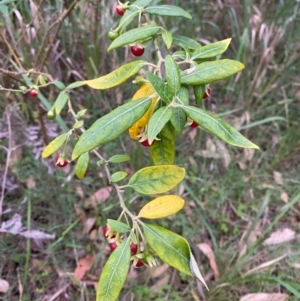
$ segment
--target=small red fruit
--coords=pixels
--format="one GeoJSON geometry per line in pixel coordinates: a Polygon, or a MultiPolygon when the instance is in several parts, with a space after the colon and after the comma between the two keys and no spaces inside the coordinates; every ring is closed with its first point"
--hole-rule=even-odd
{"type": "Polygon", "coordinates": [[[62,168],[66,166],[68,163],[68,161],[63,158],[62,159],[59,155],[56,159],[56,163],[55,163],[58,167],[62,168]]]}
{"type": "Polygon", "coordinates": [[[29,95],[32,97],[37,97],[38,93],[38,91],[34,89],[33,89],[29,91],[29,95]]]}
{"type": "Polygon", "coordinates": [[[137,245],[133,243],[130,244],[131,254],[134,255],[137,253],[137,249],[138,249],[137,245]]]}
{"type": "Polygon", "coordinates": [[[113,243],[109,243],[109,248],[110,246],[111,251],[115,250],[118,246],[119,245],[115,242],[111,242],[113,243]]]}
{"type": "Polygon", "coordinates": [[[116,13],[121,16],[125,15],[124,14],[124,10],[122,6],[121,5],[117,5],[116,9],[116,13]]]}
{"type": "Polygon", "coordinates": [[[146,147],[148,147],[154,144],[156,140],[153,140],[153,141],[150,145],[148,139],[147,139],[143,141],[142,140],[141,144],[146,147]]]}
{"type": "Polygon", "coordinates": [[[138,57],[143,55],[144,53],[144,51],[145,49],[137,44],[136,44],[132,46],[131,47],[131,52],[133,55],[138,57]]]}
{"type": "Polygon", "coordinates": [[[140,267],[144,265],[143,261],[142,260],[138,260],[135,264],[135,262],[133,262],[134,267],[140,267]]]}
{"type": "Polygon", "coordinates": [[[211,90],[209,87],[205,93],[204,92],[203,99],[204,99],[208,98],[210,95],[211,90]]]}
{"type": "Polygon", "coordinates": [[[197,124],[194,120],[190,125],[190,127],[194,128],[198,127],[198,122],[197,124]]]}
{"type": "Polygon", "coordinates": [[[107,237],[108,235],[109,228],[107,224],[106,226],[104,226],[102,231],[104,236],[107,237]]]}

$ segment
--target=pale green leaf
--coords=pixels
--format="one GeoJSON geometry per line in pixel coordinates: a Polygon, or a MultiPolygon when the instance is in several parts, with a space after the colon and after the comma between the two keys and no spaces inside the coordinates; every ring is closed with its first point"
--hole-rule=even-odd
{"type": "Polygon", "coordinates": [[[77,121],[73,126],[73,129],[78,129],[82,127],[84,123],[84,121],[82,120],[77,121]]]}
{"type": "Polygon", "coordinates": [[[234,60],[225,59],[223,60],[211,61],[202,63],[197,66],[184,71],[181,80],[182,84],[193,85],[208,84],[220,80],[224,79],[240,71],[244,68],[243,64],[239,62],[234,60]]]}
{"type": "Polygon", "coordinates": [[[231,41],[231,38],[230,38],[218,42],[209,44],[199,48],[194,51],[191,58],[192,60],[201,59],[211,58],[221,54],[226,51],[231,41]]]}
{"type": "Polygon", "coordinates": [[[46,146],[42,153],[42,158],[46,158],[48,157],[58,150],[65,142],[66,141],[69,134],[67,133],[66,133],[57,137],[46,146]]]}
{"type": "MultiPolygon", "coordinates": [[[[175,150],[175,143],[174,130],[171,124],[167,123],[158,136],[159,140],[158,140],[153,144],[150,147],[150,154],[153,161],[155,165],[169,165],[174,164],[175,150]]],[[[185,117],[185,113],[181,110],[184,114],[185,117]]]]}
{"type": "Polygon", "coordinates": [[[128,225],[122,222],[110,219],[107,219],[107,223],[110,228],[119,233],[126,233],[130,231],[131,229],[128,225]]]}
{"type": "Polygon", "coordinates": [[[135,173],[130,179],[127,185],[131,187],[137,192],[143,194],[155,194],[167,192],[179,184],[183,179],[185,175],[185,169],[172,165],[163,165],[157,166],[147,167],[140,170],[135,173]]]}
{"type": "Polygon", "coordinates": [[[54,84],[58,89],[63,90],[65,89],[65,85],[61,82],[57,80],[56,81],[55,79],[54,84]]]}
{"type": "Polygon", "coordinates": [[[76,159],[81,154],[92,150],[97,147],[103,144],[111,141],[115,139],[120,136],[123,132],[127,130],[138,120],[142,117],[150,106],[152,102],[151,98],[145,98],[138,100],[129,102],[125,104],[120,106],[98,120],[86,131],[82,135],[77,142],[73,151],[72,160],[76,159]]]}
{"type": "Polygon", "coordinates": [[[197,278],[197,279],[203,283],[207,290],[208,290],[208,287],[203,276],[202,275],[200,271],[197,263],[191,251],[190,252],[190,269],[193,276],[197,278]]]}
{"type": "Polygon", "coordinates": [[[167,196],[162,196],[155,199],[149,202],[145,205],[143,206],[138,215],[138,217],[140,217],[150,219],[154,219],[163,218],[172,215],[176,213],[183,208],[184,204],[185,203],[183,199],[178,196],[174,195],[165,195],[167,196]]]}
{"type": "Polygon", "coordinates": [[[170,90],[173,95],[176,95],[180,88],[181,84],[180,71],[178,66],[175,60],[169,55],[168,54],[165,58],[165,63],[166,79],[170,90]]]}
{"type": "Polygon", "coordinates": [[[192,39],[185,36],[175,34],[174,36],[173,34],[173,43],[178,46],[182,46],[183,45],[190,49],[195,49],[201,47],[201,45],[196,41],[192,39]]]}
{"type": "Polygon", "coordinates": [[[230,125],[220,118],[202,109],[191,106],[182,106],[182,108],[191,119],[199,124],[199,126],[208,132],[219,138],[224,141],[232,145],[241,147],[246,148],[253,148],[258,149],[259,147],[247,139],[230,125]]]}
{"type": "Polygon", "coordinates": [[[142,60],[138,60],[126,64],[106,75],[96,79],[83,81],[87,84],[87,85],[94,89],[106,89],[111,88],[120,84],[124,82],[128,79],[134,75],[142,68],[147,64],[147,61],[142,60]]]}
{"type": "Polygon", "coordinates": [[[72,83],[67,86],[66,89],[67,90],[69,90],[77,88],[82,86],[86,84],[86,81],[79,81],[72,83]]]}
{"type": "Polygon", "coordinates": [[[128,238],[119,245],[111,254],[102,270],[98,284],[97,289],[96,301],[116,301],[125,282],[129,270],[131,253],[130,250],[130,239],[128,238]]]}
{"type": "Polygon", "coordinates": [[[115,155],[111,157],[107,160],[110,163],[122,163],[128,161],[130,161],[130,157],[128,155],[124,154],[118,154],[116,155],[115,155]]]}
{"type": "Polygon", "coordinates": [[[89,164],[90,157],[88,151],[87,153],[83,153],[78,159],[75,170],[76,176],[80,179],[84,178],[85,175],[89,164]]]}
{"type": "Polygon", "coordinates": [[[166,30],[165,29],[162,33],[162,38],[168,50],[169,49],[170,49],[172,45],[173,39],[172,33],[166,30]]]}
{"type": "Polygon", "coordinates": [[[172,108],[170,107],[161,107],[153,114],[148,124],[148,129],[147,131],[149,144],[151,145],[153,141],[163,128],[170,119],[172,114],[172,108]]]}
{"type": "Polygon", "coordinates": [[[122,180],[128,175],[127,173],[122,171],[118,171],[111,175],[111,179],[110,179],[112,183],[116,183],[122,180]]]}
{"type": "Polygon", "coordinates": [[[158,15],[163,16],[175,16],[184,17],[190,19],[192,19],[191,15],[188,12],[177,6],[171,5],[157,5],[155,6],[150,6],[145,9],[145,11],[146,13],[158,15]]]}
{"type": "Polygon", "coordinates": [[[62,109],[63,109],[67,102],[69,98],[69,92],[68,94],[65,90],[60,93],[53,106],[55,110],[55,114],[58,115],[60,114],[62,109]]]}
{"type": "Polygon", "coordinates": [[[113,41],[108,48],[108,51],[126,45],[151,37],[158,33],[161,29],[161,27],[156,25],[147,25],[130,30],[122,34],[113,41]]]}

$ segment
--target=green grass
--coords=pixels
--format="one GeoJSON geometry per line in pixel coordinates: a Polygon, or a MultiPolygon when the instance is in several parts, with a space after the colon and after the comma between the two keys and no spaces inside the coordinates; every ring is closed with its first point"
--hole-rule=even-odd
{"type": "MultiPolygon", "coordinates": [[[[295,301],[300,299],[299,274],[299,244],[296,240],[276,246],[264,246],[263,241],[278,229],[289,228],[299,233],[299,165],[299,51],[299,4],[292,0],[272,1],[233,1],[229,3],[206,1],[165,1],[170,4],[181,6],[192,14],[193,21],[165,19],[166,26],[170,31],[196,38],[201,44],[232,37],[232,43],[223,57],[237,59],[247,66],[240,76],[212,85],[212,97],[202,105],[233,124],[246,117],[239,127],[245,135],[260,147],[249,160],[247,151],[224,145],[231,159],[227,167],[222,158],[205,157],[200,154],[210,142],[209,155],[218,153],[221,146],[209,135],[198,129],[194,139],[189,136],[191,130],[187,127],[177,142],[175,163],[186,168],[187,175],[179,190],[187,204],[176,216],[159,221],[160,225],[167,227],[187,238],[210,288],[209,293],[189,277],[169,269],[154,279],[146,269],[135,270],[122,292],[118,300],[173,300],[204,300],[211,301],[238,300],[247,293],[287,293],[295,301]],[[214,279],[208,260],[198,248],[199,243],[207,243],[213,248],[220,274],[219,279],[214,279]],[[285,255],[281,259],[263,269],[255,270],[259,266],[285,255]],[[169,279],[156,290],[151,287],[169,275],[169,279]],[[281,173],[283,184],[274,179],[274,171],[281,173]],[[290,197],[287,203],[281,199],[284,192],[290,197]]],[[[108,199],[97,206],[85,207],[85,200],[96,191],[108,185],[102,169],[96,166],[97,158],[92,158],[87,177],[81,181],[74,177],[72,165],[68,173],[54,169],[54,174],[48,174],[48,169],[39,159],[35,160],[33,148],[23,146],[19,161],[9,171],[9,180],[19,186],[4,198],[2,222],[17,213],[21,214],[23,226],[57,235],[55,240],[40,243],[16,235],[0,233],[0,278],[9,281],[10,287],[8,293],[0,296],[0,300],[42,300],[46,296],[52,296],[63,287],[71,300],[96,300],[93,285],[100,273],[108,255],[105,241],[98,233],[108,218],[117,218],[120,212],[117,199],[112,192],[108,199]],[[71,276],[80,258],[89,253],[96,254],[95,262],[83,283],[76,282],[71,276]],[[89,233],[82,232],[88,218],[95,218],[95,223],[89,233]],[[29,176],[36,183],[33,189],[28,188],[29,176]],[[23,285],[23,292],[20,298],[19,285],[23,285]],[[80,188],[82,196],[77,193],[80,188]]],[[[131,58],[125,49],[107,53],[108,41],[105,33],[117,24],[117,16],[112,16],[114,1],[81,1],[63,23],[58,35],[59,43],[54,46],[53,54],[47,59],[44,71],[66,84],[82,79],[93,78],[108,73],[131,58]]],[[[8,5],[6,23],[0,20],[8,40],[15,45],[14,49],[26,70],[37,67],[37,52],[44,56],[45,50],[39,48],[47,30],[62,9],[60,1],[46,1],[40,9],[41,14],[34,22],[27,1],[15,1],[8,5]],[[36,38],[29,42],[29,36],[21,30],[22,25],[36,23],[36,38]],[[13,8],[21,13],[23,21],[12,15],[13,8]]],[[[90,119],[86,121],[87,126],[119,104],[118,99],[129,99],[135,89],[129,82],[116,89],[105,91],[93,91],[85,87],[76,89],[71,95],[76,109],[87,108],[90,119]]],[[[116,141],[106,145],[100,150],[104,157],[126,152],[133,159],[128,163],[114,166],[114,171],[126,168],[130,172],[150,164],[149,152],[133,142],[124,134],[116,141]]],[[[37,103],[27,96],[0,91],[0,133],[5,126],[4,110],[12,102],[19,102],[26,126],[40,126],[37,103]]],[[[58,89],[51,87],[40,90],[43,95],[39,100],[43,106],[40,113],[43,118],[58,95],[58,89]]],[[[16,71],[16,63],[9,53],[3,40],[0,40],[0,68],[16,71]]],[[[150,197],[138,197],[126,190],[126,201],[136,213],[150,197]]],[[[19,84],[12,78],[0,73],[0,85],[16,89],[19,84]]],[[[60,129],[65,129],[73,123],[65,110],[61,120],[56,121],[60,129]]],[[[6,157],[5,150],[0,148],[0,172],[3,173],[6,157]]],[[[28,83],[30,75],[17,78],[28,83]]],[[[7,146],[7,139],[1,139],[1,144],[7,146]]],[[[50,132],[50,123],[46,123],[46,130],[50,132]]],[[[146,57],[152,55],[148,49],[146,57]]]]}

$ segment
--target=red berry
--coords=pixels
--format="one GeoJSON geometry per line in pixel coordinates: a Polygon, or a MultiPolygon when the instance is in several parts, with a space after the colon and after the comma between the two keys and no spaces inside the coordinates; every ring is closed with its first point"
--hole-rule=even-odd
{"type": "Polygon", "coordinates": [[[198,122],[197,124],[194,120],[190,125],[190,127],[194,128],[198,127],[198,122]]]}
{"type": "Polygon", "coordinates": [[[107,237],[108,235],[109,228],[107,224],[106,226],[104,226],[102,231],[104,236],[107,237]]]}
{"type": "Polygon", "coordinates": [[[109,243],[109,248],[110,246],[111,251],[115,250],[118,246],[119,245],[115,242],[111,242],[113,243],[109,243]]]}
{"type": "Polygon", "coordinates": [[[145,49],[142,47],[136,44],[136,45],[131,46],[131,51],[133,55],[138,57],[143,55],[145,49]]]}
{"type": "Polygon", "coordinates": [[[65,167],[68,163],[68,161],[64,159],[59,156],[56,158],[56,163],[55,163],[57,166],[61,168],[65,167]]]}
{"type": "Polygon", "coordinates": [[[153,140],[153,141],[150,145],[148,139],[147,139],[143,141],[142,140],[141,144],[146,147],[148,147],[154,144],[156,140],[153,140]]]}
{"type": "Polygon", "coordinates": [[[132,255],[135,255],[137,253],[137,249],[138,249],[137,245],[133,243],[131,243],[130,246],[131,251],[132,255]]]}
{"type": "Polygon", "coordinates": [[[203,98],[204,99],[208,98],[210,95],[210,93],[211,89],[209,88],[208,87],[207,92],[204,93],[203,98]]]}
{"type": "Polygon", "coordinates": [[[122,6],[121,5],[117,5],[116,9],[116,13],[121,16],[125,15],[124,14],[124,10],[122,6]]]}
{"type": "Polygon", "coordinates": [[[141,260],[139,260],[135,263],[133,262],[134,267],[140,267],[144,265],[143,261],[141,260]]]}
{"type": "Polygon", "coordinates": [[[38,93],[39,92],[33,89],[29,91],[29,95],[32,97],[37,97],[38,93]]]}

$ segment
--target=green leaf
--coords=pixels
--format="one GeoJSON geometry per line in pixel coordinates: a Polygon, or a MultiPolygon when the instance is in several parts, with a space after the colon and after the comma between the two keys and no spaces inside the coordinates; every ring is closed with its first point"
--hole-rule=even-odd
{"type": "Polygon", "coordinates": [[[219,117],[215,116],[204,110],[191,106],[182,106],[182,108],[191,119],[198,123],[200,127],[217,137],[226,142],[232,145],[241,147],[246,148],[252,148],[259,149],[259,147],[247,139],[241,134],[231,126],[219,117]]]}
{"type": "Polygon", "coordinates": [[[165,29],[162,33],[162,38],[168,50],[169,49],[170,49],[172,45],[173,39],[172,33],[166,30],[165,29]]]}
{"type": "Polygon", "coordinates": [[[155,225],[148,224],[144,224],[143,227],[145,237],[149,245],[161,260],[171,266],[175,268],[181,272],[188,275],[192,275],[190,268],[190,248],[188,242],[181,236],[171,231],[159,226],[155,225]]]}
{"type": "Polygon", "coordinates": [[[124,154],[118,154],[116,155],[115,155],[111,157],[107,160],[110,163],[122,163],[128,161],[130,161],[130,157],[128,155],[124,154]]]}
{"type": "Polygon", "coordinates": [[[111,141],[115,139],[120,136],[123,132],[130,128],[134,123],[142,117],[150,106],[152,102],[151,98],[143,98],[143,99],[132,101],[120,106],[98,120],[86,131],[83,133],[77,142],[73,151],[72,160],[76,159],[79,156],[83,153],[90,151],[99,146],[103,144],[111,141]]]}
{"type": "MultiPolygon", "coordinates": [[[[178,106],[174,106],[173,108],[172,106],[172,114],[170,120],[174,128],[175,134],[178,136],[180,136],[186,124],[187,119],[186,114],[182,109],[182,108],[178,106]]],[[[176,103],[181,104],[188,105],[189,103],[189,91],[187,87],[183,86],[180,89],[176,99],[175,100],[176,103]]]]}
{"type": "Polygon", "coordinates": [[[119,245],[111,254],[103,269],[98,283],[96,301],[116,301],[125,282],[129,270],[130,264],[130,256],[131,258],[130,249],[130,239],[128,238],[119,245]]]}
{"type": "Polygon", "coordinates": [[[163,128],[170,119],[172,114],[172,108],[170,107],[161,107],[153,114],[148,124],[148,129],[147,131],[149,144],[151,145],[153,141],[163,128]]]}
{"type": "Polygon", "coordinates": [[[56,81],[55,79],[54,84],[58,89],[63,90],[65,89],[65,85],[61,82],[57,80],[56,81]]]}
{"type": "Polygon", "coordinates": [[[65,92],[67,91],[62,91],[59,95],[55,102],[53,106],[54,106],[55,111],[56,115],[59,115],[66,104],[69,98],[69,93],[65,92]]]}
{"type": "Polygon", "coordinates": [[[204,94],[205,94],[206,85],[204,84],[200,85],[197,85],[193,86],[194,93],[195,97],[195,101],[197,105],[198,104],[202,102],[204,94]]]}
{"type": "Polygon", "coordinates": [[[69,134],[68,132],[57,137],[46,146],[42,153],[42,158],[46,158],[48,157],[58,150],[65,142],[66,141],[69,134]]]}
{"type": "Polygon", "coordinates": [[[169,165],[174,164],[175,150],[175,141],[172,124],[168,123],[167,123],[158,136],[159,140],[158,140],[153,144],[150,147],[150,154],[153,161],[155,165],[169,165]]]}
{"type": "Polygon", "coordinates": [[[180,50],[182,51],[177,51],[172,54],[173,55],[171,56],[176,58],[177,57],[181,59],[182,60],[186,60],[187,57],[186,52],[187,51],[184,51],[180,50]]]}
{"type": "Polygon", "coordinates": [[[140,170],[133,175],[129,181],[128,186],[132,187],[136,192],[147,195],[152,194],[164,193],[170,190],[179,184],[183,179],[185,175],[185,169],[172,165],[163,165],[159,166],[146,167],[140,170]]]}
{"type": "Polygon", "coordinates": [[[197,66],[184,71],[181,80],[182,84],[193,85],[208,84],[220,80],[224,79],[240,71],[244,68],[243,64],[239,62],[234,60],[224,59],[225,60],[211,61],[202,63],[197,66]]]}
{"type": "Polygon", "coordinates": [[[147,61],[141,60],[137,60],[124,65],[110,73],[106,75],[96,79],[90,80],[86,80],[85,83],[89,86],[94,89],[107,89],[118,85],[126,81],[126,80],[134,75],[142,68],[147,64],[148,64],[147,61]]]}
{"type": "Polygon", "coordinates": [[[82,127],[84,123],[84,121],[82,120],[77,121],[73,126],[73,129],[78,129],[82,127]]]}
{"type": "Polygon", "coordinates": [[[79,111],[76,115],[76,119],[81,119],[82,116],[86,113],[87,109],[83,109],[79,111]]]}
{"type": "Polygon", "coordinates": [[[190,49],[194,49],[193,50],[198,48],[202,46],[199,43],[192,39],[185,36],[179,35],[173,35],[173,43],[178,46],[179,46],[183,45],[190,49]]]}
{"type": "Polygon", "coordinates": [[[160,97],[164,102],[168,104],[169,103],[172,101],[174,95],[172,93],[168,86],[166,86],[164,81],[159,77],[150,72],[147,71],[146,74],[148,79],[155,90],[160,97]]]}
{"type": "Polygon", "coordinates": [[[165,63],[166,79],[170,90],[173,95],[176,95],[180,88],[181,84],[180,71],[178,66],[174,59],[169,55],[168,54],[165,58],[165,63]]]}
{"type": "Polygon", "coordinates": [[[128,225],[122,222],[110,219],[108,219],[107,221],[107,225],[108,224],[110,228],[119,233],[126,233],[130,231],[131,229],[128,225]]]}
{"type": "Polygon", "coordinates": [[[86,84],[86,81],[79,81],[72,83],[67,86],[66,89],[69,90],[80,87],[86,84]]]}
{"type": "Polygon", "coordinates": [[[127,10],[126,8],[126,10],[120,21],[119,25],[117,29],[118,30],[120,29],[121,31],[125,29],[135,18],[139,16],[139,8],[144,8],[150,4],[153,0],[138,0],[134,2],[133,2],[127,10]]]}
{"type": "Polygon", "coordinates": [[[194,51],[191,58],[192,60],[201,59],[211,58],[221,54],[226,51],[231,41],[231,38],[230,38],[218,42],[209,44],[199,48],[194,51]]]}
{"type": "Polygon", "coordinates": [[[90,157],[88,152],[84,153],[79,157],[79,158],[76,164],[75,172],[77,177],[80,179],[84,178],[85,175],[89,164],[90,157]]]}
{"type": "Polygon", "coordinates": [[[108,51],[126,45],[130,44],[149,37],[153,36],[161,30],[161,27],[156,25],[146,25],[148,26],[139,27],[128,31],[124,33],[118,37],[112,42],[108,48],[108,51]]]}
{"type": "Polygon", "coordinates": [[[116,183],[122,180],[128,175],[127,173],[122,171],[118,171],[111,175],[111,179],[110,179],[112,183],[116,183]]]}
{"type": "Polygon", "coordinates": [[[185,203],[183,199],[178,196],[174,195],[166,195],[157,198],[149,202],[145,205],[143,207],[140,211],[138,215],[138,217],[150,219],[155,219],[167,217],[176,213],[183,208],[184,204],[185,203]]]}
{"type": "Polygon", "coordinates": [[[163,16],[175,16],[184,17],[190,19],[192,19],[191,15],[186,11],[179,7],[171,5],[159,5],[155,6],[147,7],[145,10],[146,13],[158,15],[163,16]]]}

